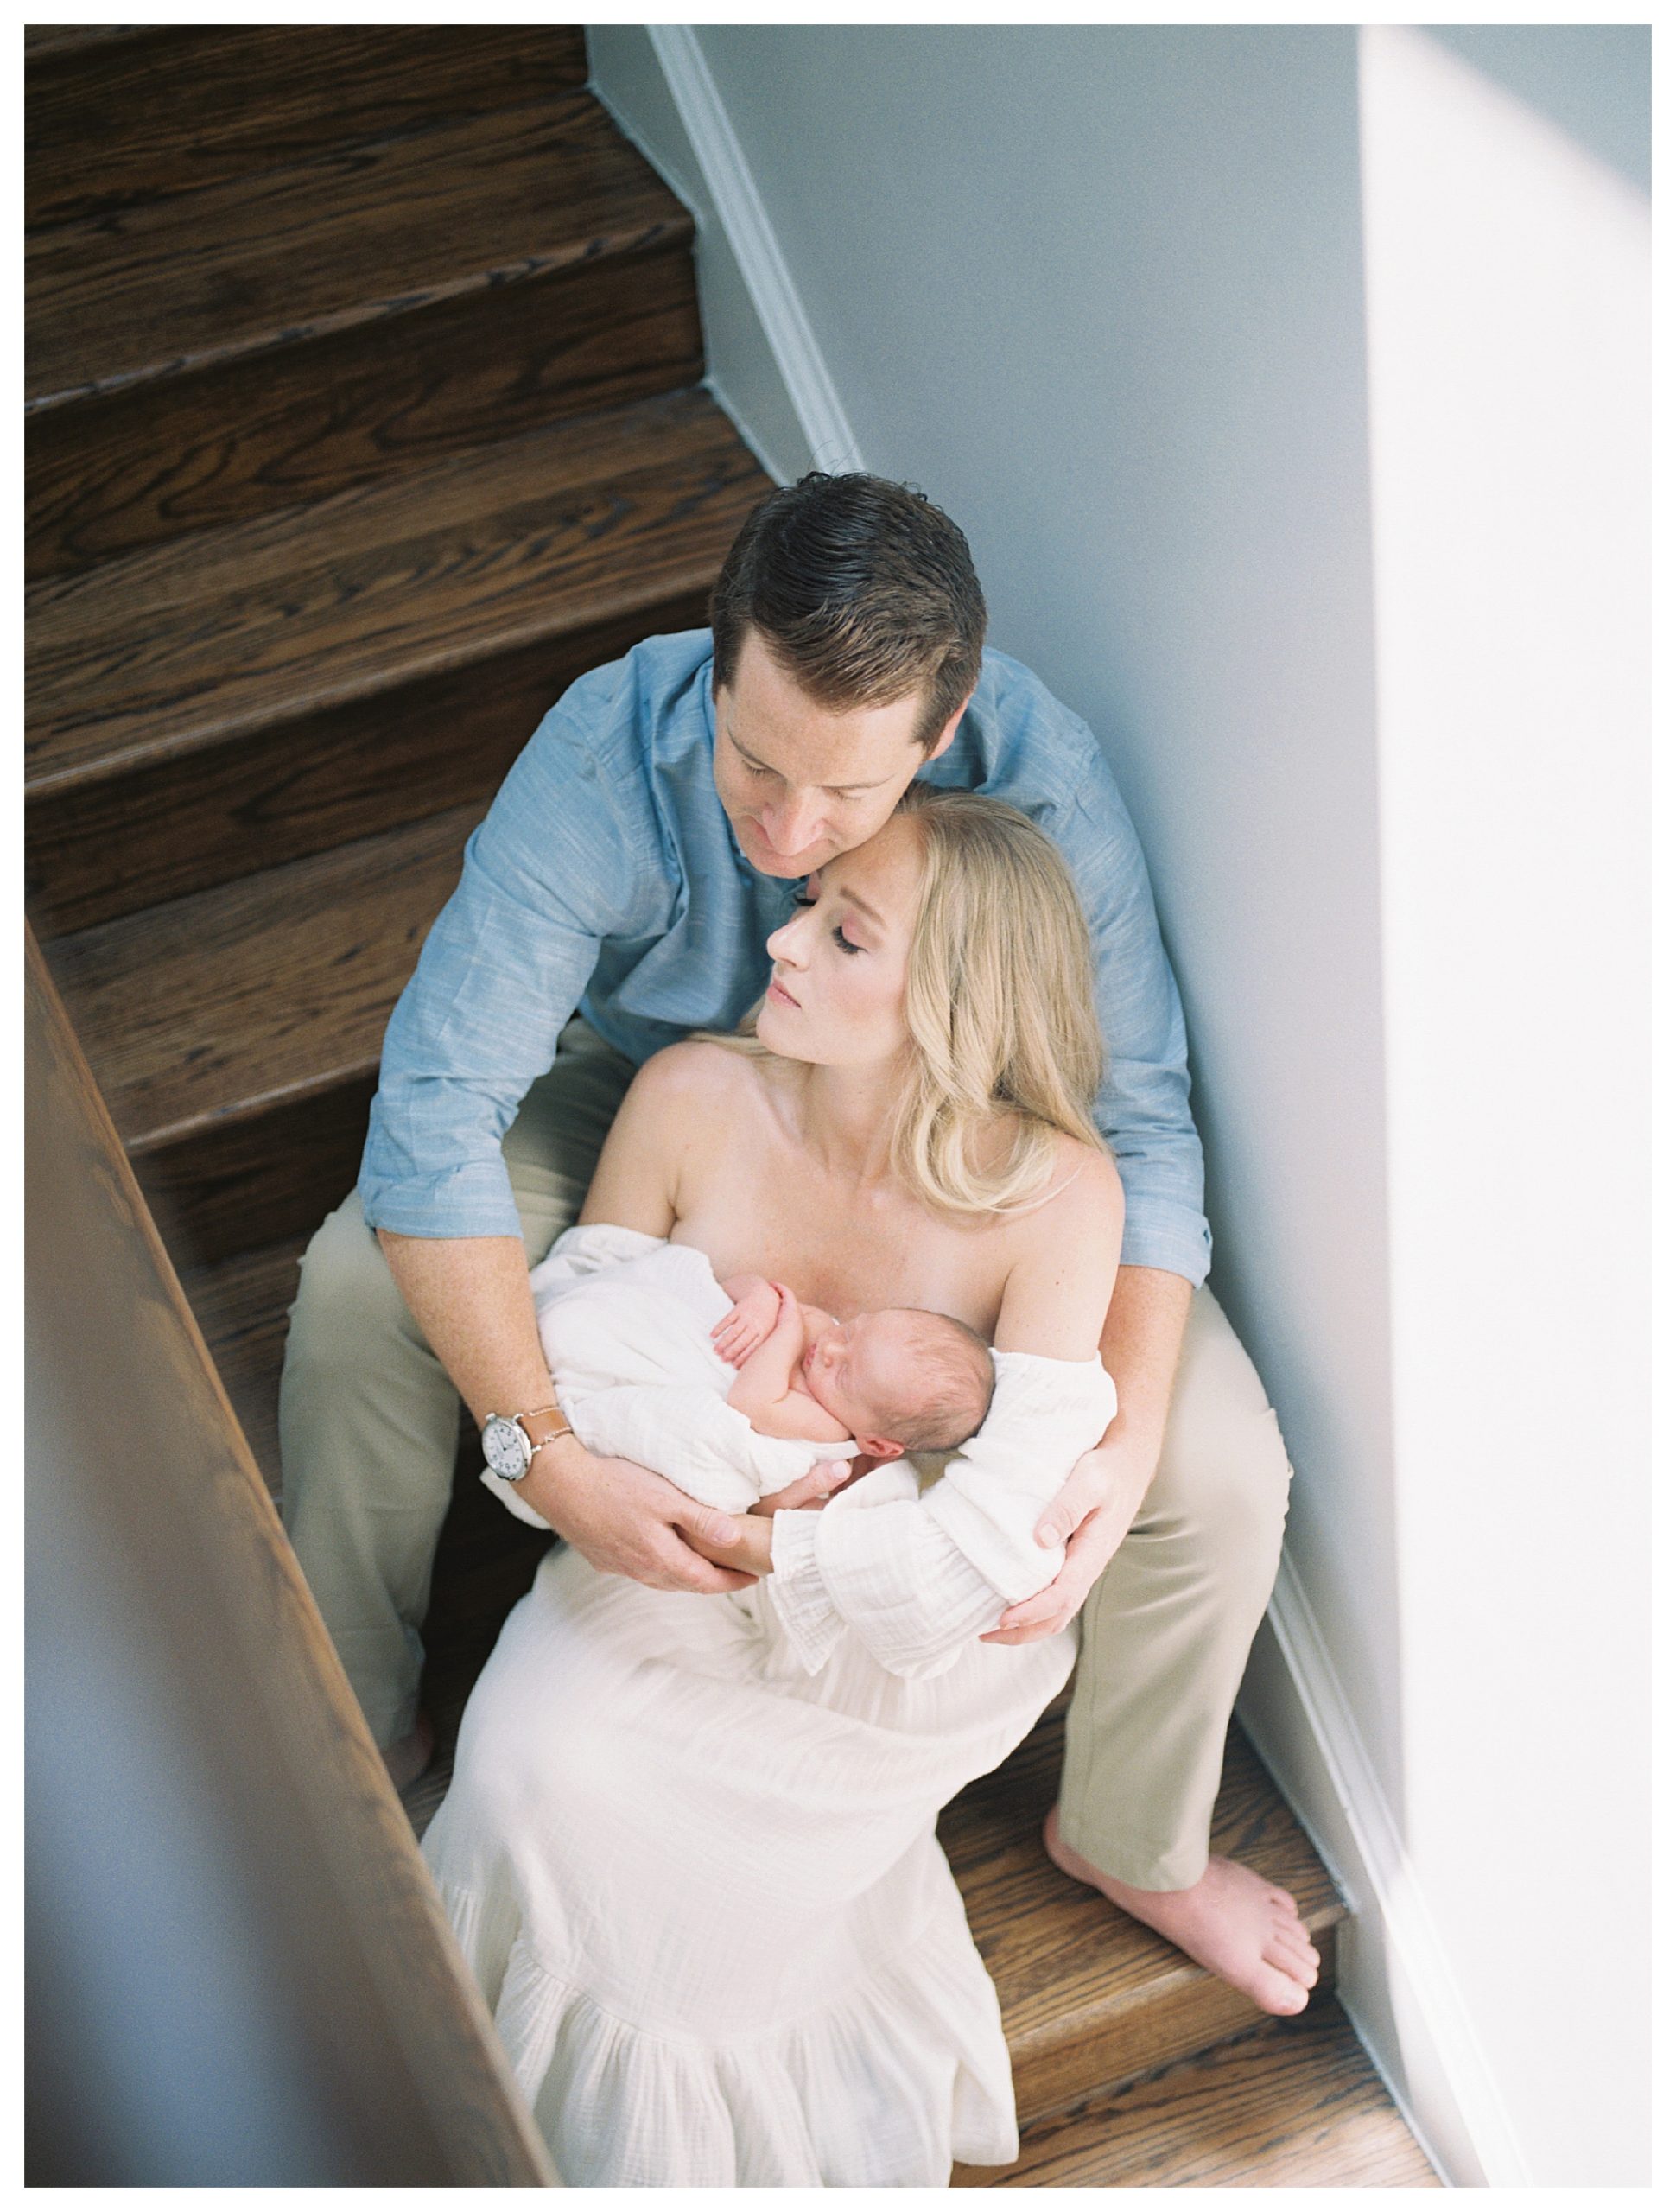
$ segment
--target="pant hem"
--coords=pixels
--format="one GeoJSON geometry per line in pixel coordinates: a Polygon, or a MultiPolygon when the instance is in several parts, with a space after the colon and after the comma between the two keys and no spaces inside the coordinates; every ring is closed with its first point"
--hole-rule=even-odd
{"type": "Polygon", "coordinates": [[[1208,1841],[1194,1847],[1174,1846],[1160,1850],[1154,1840],[1114,1837],[1108,1831],[1097,1831],[1069,1815],[1062,1801],[1059,1809],[1059,1834],[1070,1848],[1095,1866],[1101,1874],[1127,1886],[1143,1891],[1177,1891],[1192,1887],[1205,1873],[1209,1856],[1208,1841]]]}

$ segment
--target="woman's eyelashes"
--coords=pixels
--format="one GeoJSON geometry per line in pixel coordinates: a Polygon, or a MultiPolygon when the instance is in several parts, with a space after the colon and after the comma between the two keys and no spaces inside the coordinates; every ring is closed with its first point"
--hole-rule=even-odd
{"type": "MultiPolygon", "coordinates": [[[[833,925],[830,934],[834,943],[847,954],[859,954],[867,948],[848,939],[843,933],[842,925],[833,925]]],[[[807,909],[814,907],[818,902],[816,898],[805,893],[795,895],[792,902],[795,907],[807,909]]]]}

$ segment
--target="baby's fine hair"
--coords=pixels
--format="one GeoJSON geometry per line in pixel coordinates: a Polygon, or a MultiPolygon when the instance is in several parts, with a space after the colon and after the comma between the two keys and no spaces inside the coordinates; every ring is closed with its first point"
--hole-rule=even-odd
{"type": "Polygon", "coordinates": [[[977,1432],[987,1416],[994,1388],[994,1370],[990,1348],[977,1332],[952,1317],[924,1309],[891,1309],[893,1319],[908,1326],[917,1374],[912,1404],[879,1409],[886,1432],[908,1452],[938,1452],[955,1450],[977,1432]]]}

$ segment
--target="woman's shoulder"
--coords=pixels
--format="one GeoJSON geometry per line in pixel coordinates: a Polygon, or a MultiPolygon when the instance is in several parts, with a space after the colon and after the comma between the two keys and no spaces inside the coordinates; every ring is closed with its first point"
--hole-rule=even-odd
{"type": "Polygon", "coordinates": [[[1075,1218],[1092,1228],[1114,1224],[1121,1231],[1124,1202],[1121,1177],[1109,1151],[1064,1133],[1055,1133],[1051,1141],[1051,1172],[1044,1198],[1032,1211],[1056,1224],[1075,1218]]]}
{"type": "Polygon", "coordinates": [[[633,1080],[629,1096],[640,1111],[660,1116],[685,1116],[742,1107],[764,1097],[765,1088],[765,1066],[762,1057],[745,1044],[709,1038],[691,1038],[660,1050],[644,1063],[633,1080]]]}

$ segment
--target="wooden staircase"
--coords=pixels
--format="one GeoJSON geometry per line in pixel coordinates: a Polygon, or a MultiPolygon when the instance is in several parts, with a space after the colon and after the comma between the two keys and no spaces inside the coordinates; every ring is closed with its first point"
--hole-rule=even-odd
{"type": "MultiPolygon", "coordinates": [[[[539,718],[574,677],[649,634],[699,624],[723,551],[768,480],[706,392],[689,217],[587,93],[582,33],[572,28],[62,28],[27,32],[29,181],[27,867],[30,909],[56,980],[259,1462],[276,1488],[276,1384],[297,1260],[310,1232],[354,1181],[384,1023],[489,798],[539,718]]],[[[1051,1715],[1014,1759],[949,1808],[943,1835],[1004,2001],[1025,2129],[1018,2167],[955,2177],[962,2186],[1140,2183],[1431,2185],[1434,2180],[1330,1997],[1339,1904],[1318,1862],[1236,1731],[1218,1813],[1218,1841],[1295,1891],[1324,1956],[1323,1987],[1303,2021],[1275,2024],[1050,1867],[1037,1840],[1057,1771],[1059,1721],[1051,1715]]],[[[545,1547],[481,1491],[467,1451],[438,1559],[425,1694],[448,1746],[475,1672],[545,1547]]]]}

